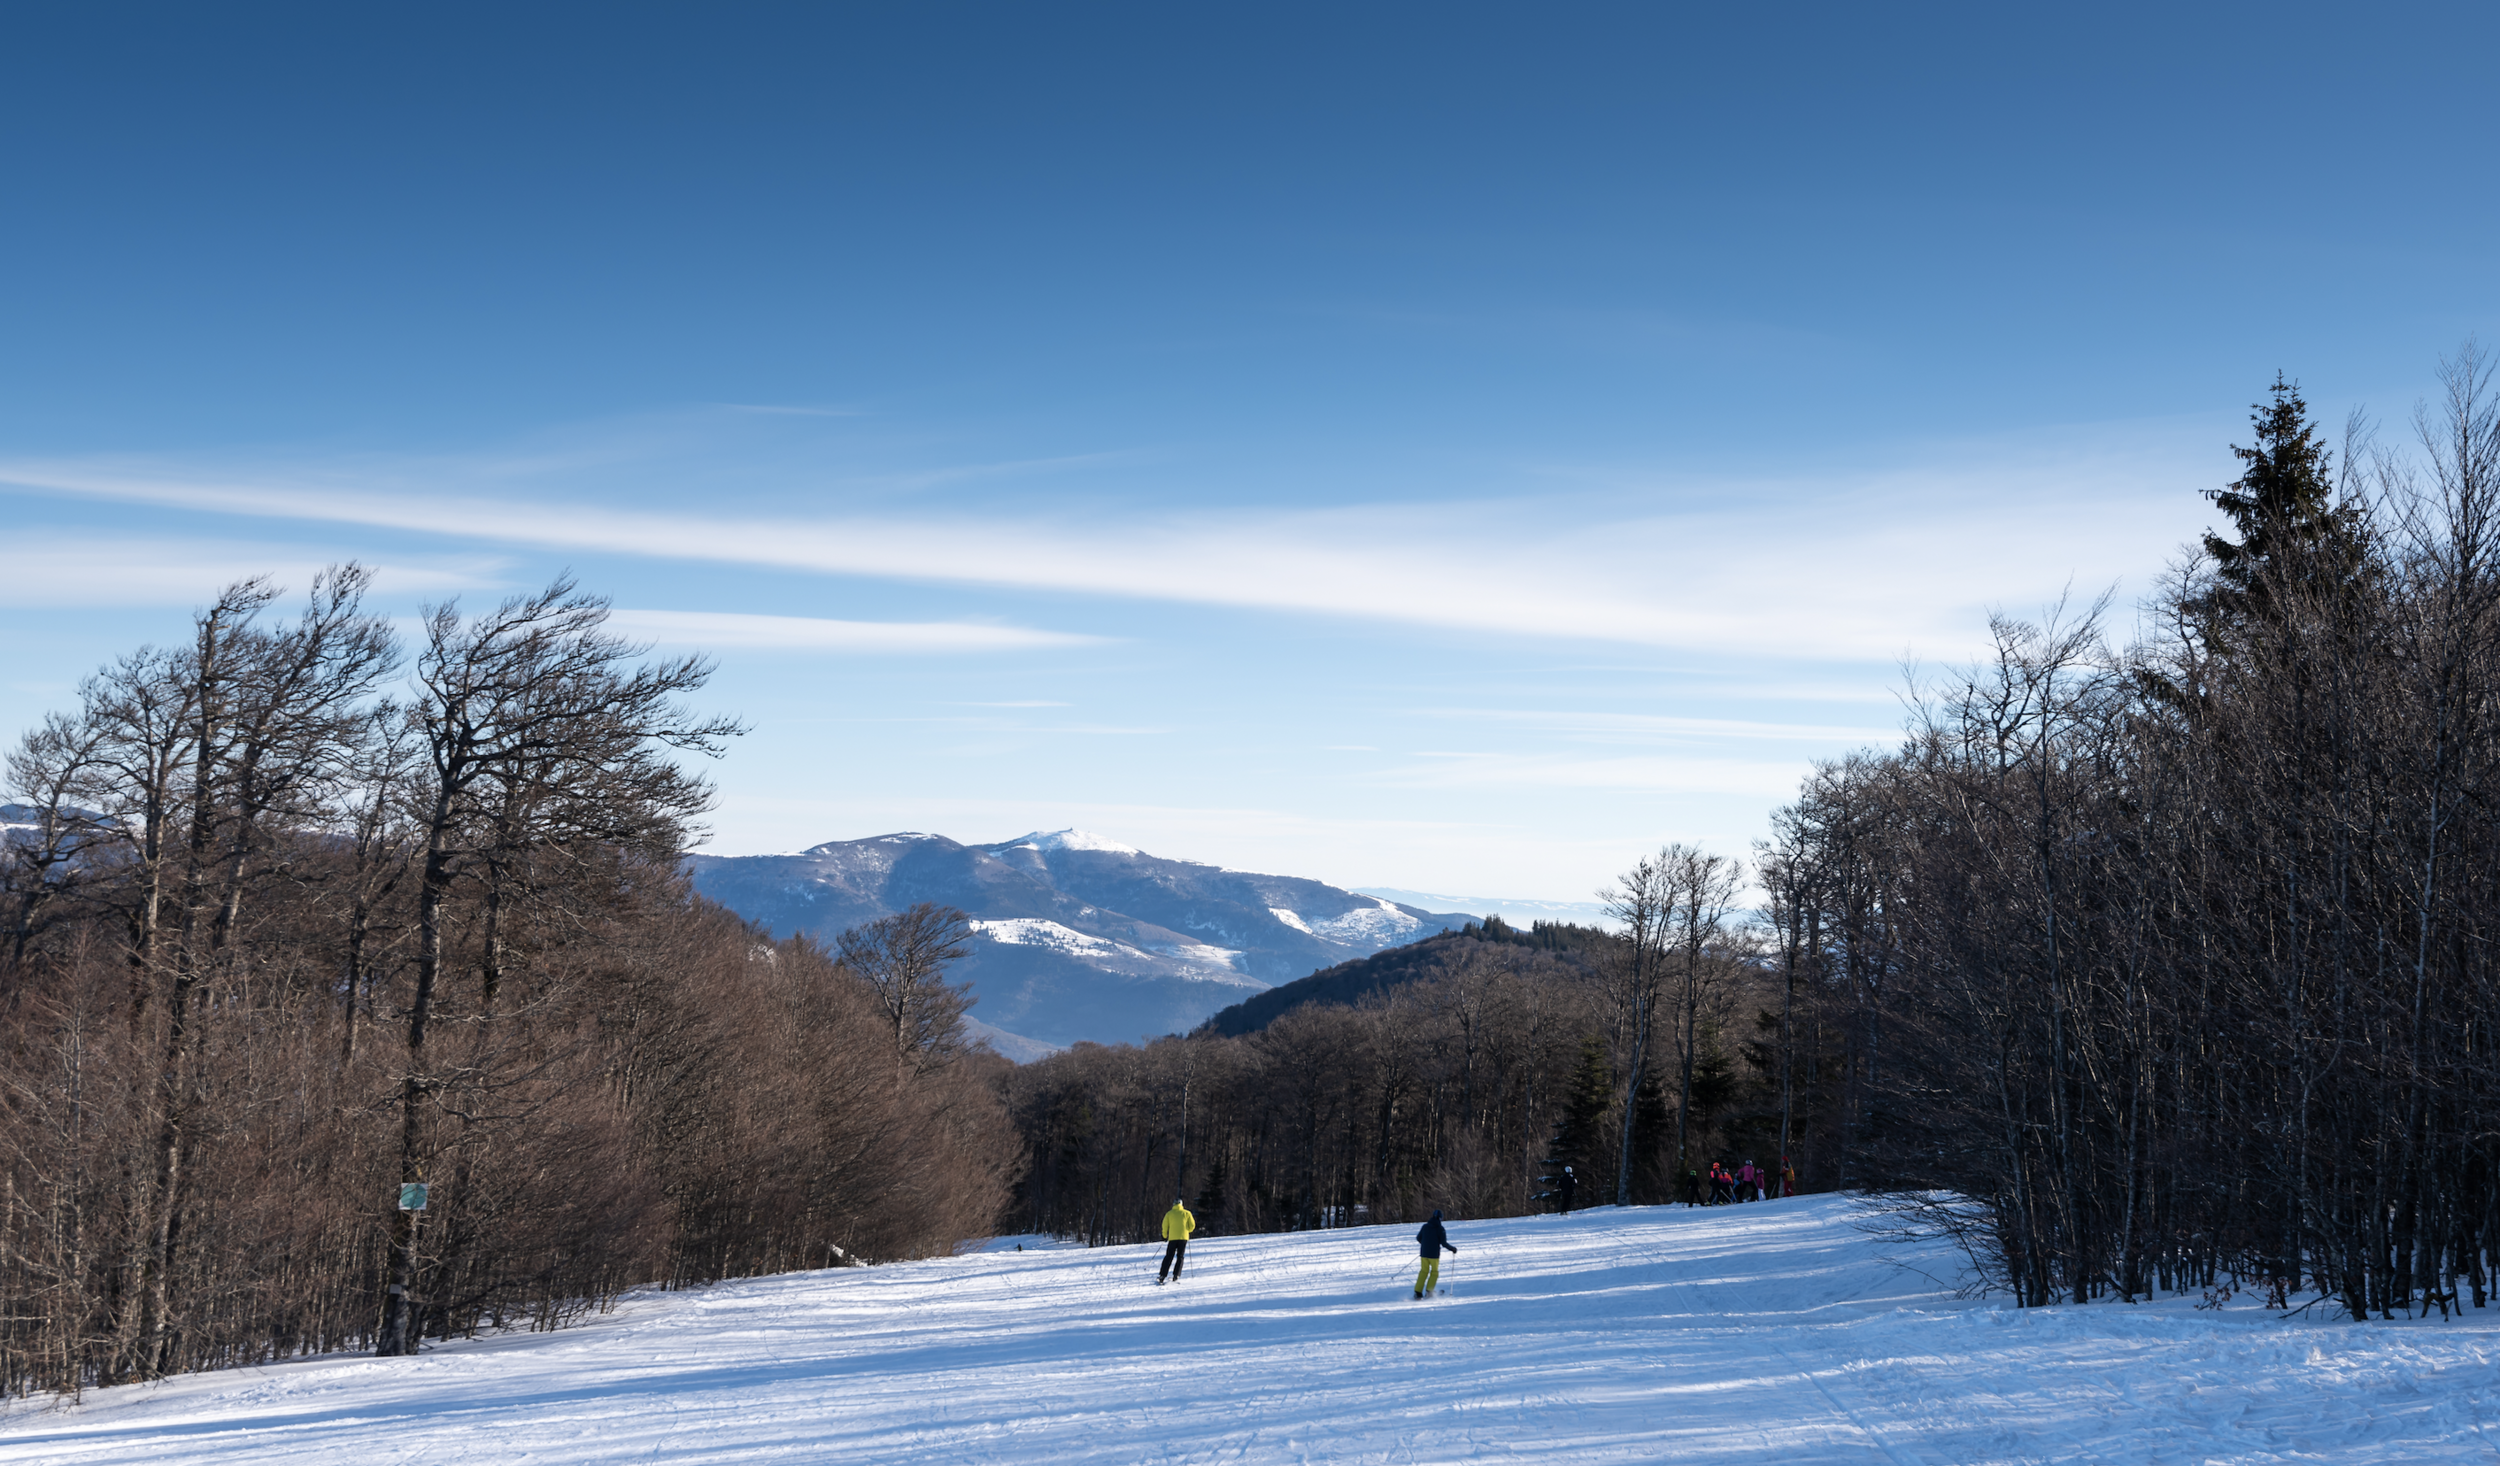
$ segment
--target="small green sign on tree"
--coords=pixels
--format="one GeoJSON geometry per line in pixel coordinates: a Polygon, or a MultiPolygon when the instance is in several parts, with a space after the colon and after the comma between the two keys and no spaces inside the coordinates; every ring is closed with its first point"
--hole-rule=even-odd
{"type": "Polygon", "coordinates": [[[426,1210],[428,1195],[428,1182],[408,1182],[400,1184],[398,1196],[398,1209],[405,1212],[420,1212],[426,1210]]]}

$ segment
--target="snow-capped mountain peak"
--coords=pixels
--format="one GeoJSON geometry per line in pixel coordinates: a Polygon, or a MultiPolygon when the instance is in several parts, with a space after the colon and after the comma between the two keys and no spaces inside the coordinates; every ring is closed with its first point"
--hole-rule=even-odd
{"type": "Polygon", "coordinates": [[[910,846],[944,839],[942,837],[922,832],[906,831],[871,837],[862,840],[826,842],[790,854],[796,857],[823,856],[845,853],[861,847],[884,846],[910,846]]]}
{"type": "Polygon", "coordinates": [[[1116,854],[1136,855],[1144,853],[1134,847],[1082,830],[1070,828],[1051,832],[1033,832],[1005,844],[1005,848],[1034,848],[1046,851],[1089,851],[1116,854]]]}

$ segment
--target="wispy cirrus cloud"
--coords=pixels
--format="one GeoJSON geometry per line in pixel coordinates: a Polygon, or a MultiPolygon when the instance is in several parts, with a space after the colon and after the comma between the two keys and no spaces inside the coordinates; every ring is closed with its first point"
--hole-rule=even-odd
{"type": "Polygon", "coordinates": [[[1108,639],[1095,636],[975,622],[885,622],[736,613],[617,608],[610,613],[609,628],[626,636],[664,644],[716,648],[758,648],[864,654],[939,655],[1015,651],[1095,645],[1108,639]]]}
{"type": "Polygon", "coordinates": [[[566,500],[537,468],[491,464],[445,486],[440,466],[360,460],[326,469],[213,470],[179,462],[100,458],[0,461],[0,482],[27,490],[235,515],[473,539],[488,543],[943,584],[980,585],[1406,624],[1460,632],[1790,658],[1890,661],[1905,653],[1954,658],[1978,649],[1986,607],[2047,600],[2067,582],[2148,576],[2196,523],[2197,502],[2137,457],[2037,450],[1935,469],[1834,479],[1591,488],[1548,499],[1086,515],[1062,507],[797,515],[703,513],[566,500]]]}
{"type": "MultiPolygon", "coordinates": [[[[219,539],[182,539],[36,532],[12,535],[0,581],[0,606],[23,607],[137,605],[157,606],[202,603],[229,585],[258,575],[300,593],[324,567],[357,557],[344,547],[331,554],[302,545],[219,539]]],[[[474,555],[367,559],[380,584],[394,591],[433,596],[498,587],[505,562],[499,557],[474,555]]]]}
{"type": "Polygon", "coordinates": [[[1889,743],[1898,737],[1898,728],[1796,723],[1594,711],[1468,708],[1433,708],[1417,710],[1420,716],[1527,729],[1538,733],[1557,734],[1582,742],[1639,744],[1766,741],[1829,744],[1889,743]]]}
{"type": "Polygon", "coordinates": [[[1404,787],[1471,789],[1567,789],[1686,795],[1705,794],[1793,797],[1810,762],[1804,757],[1784,761],[1690,756],[1581,757],[1564,754],[1464,751],[1423,751],[1413,755],[1415,761],[1378,776],[1381,783],[1404,787]]]}
{"type": "MultiPolygon", "coordinates": [[[[345,549],[326,555],[303,546],[240,540],[134,538],[37,533],[11,543],[6,574],[0,576],[0,606],[182,605],[206,600],[235,582],[259,576],[300,592],[325,568],[355,557],[345,549]]],[[[977,621],[895,622],[616,607],[607,625],[618,634],[663,645],[862,654],[942,655],[1029,651],[1105,644],[1112,638],[977,621]]],[[[497,556],[368,562],[380,586],[394,592],[432,597],[506,588],[505,562],[497,556]]],[[[1015,706],[1064,706],[1035,702],[1015,706]]]]}
{"type": "Polygon", "coordinates": [[[842,406],[754,403],[720,403],[721,409],[734,413],[767,416],[837,419],[852,418],[864,415],[865,409],[842,406]]]}

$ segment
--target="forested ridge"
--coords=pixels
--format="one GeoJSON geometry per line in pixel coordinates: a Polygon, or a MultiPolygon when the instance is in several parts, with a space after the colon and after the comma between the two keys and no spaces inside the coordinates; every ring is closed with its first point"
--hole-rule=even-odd
{"type": "Polygon", "coordinates": [[[2223,522],[2180,559],[2120,642],[2107,602],[1992,622],[1993,655],[1915,688],[1902,744],[1818,766],[1751,863],[1761,909],[1737,912],[1725,863],[1678,846],[1640,863],[1610,893],[1615,932],[1564,955],[1470,929],[1296,984],[1327,1002],[1246,1005],[1194,1036],[1136,1048],[1083,1045],[1010,1076],[1031,1165],[1018,1202],[1027,1225],[1105,1241],[1139,1239],[1170,1195],[1188,1196],[1216,1229],[1305,1227],[1529,1210],[1559,1163],[1580,1168],[1583,1199],[1665,1200],[1711,1159],[1790,1160],[1807,1187],[1879,1194],[1904,1228],[1948,1230],[1966,1244],[1989,1282],[2026,1304],[2254,1287],[2283,1308],[2328,1304],[2358,1318],[2486,1303],[2500,1256],[2500,1032],[2492,945],[2500,920],[2500,428],[2488,360],[2471,349],[2444,366],[2444,394],[2390,447],[2357,421],[2331,446],[2283,380],[2255,410],[2240,476],[2210,496],[2223,522]]]}
{"type": "Polygon", "coordinates": [[[64,1390],[327,1349],[412,1353],[421,1339],[507,1325],[553,1326],[634,1287],[941,1252],[992,1225],[1017,1162],[989,1054],[964,1047],[961,994],[941,979],[961,927],[938,912],[910,911],[851,933],[839,954],[769,936],[689,892],[679,865],[710,791],[682,765],[740,730],[681,705],[709,672],[699,661],[651,662],[603,630],[605,604],[563,583],[468,619],[446,606],[424,620],[413,656],[362,602],[367,576],[353,566],[324,576],[292,623],[260,581],[238,584],[195,619],[188,643],[142,650],[105,669],[10,753],[0,926],[0,1390],[64,1390]]]}
{"type": "Polygon", "coordinates": [[[1371,995],[1429,977],[1442,968],[1451,943],[1466,940],[1515,943],[1566,954],[1566,961],[1586,966],[1611,943],[1612,937],[1601,929],[1557,923],[1536,923],[1530,932],[1520,933],[1496,915],[1459,933],[1445,932],[1330,967],[1259,993],[1214,1014],[1198,1030],[1203,1035],[1238,1036],[1258,1030],[1290,1010],[1316,1003],[1350,1004],[1371,995]]]}

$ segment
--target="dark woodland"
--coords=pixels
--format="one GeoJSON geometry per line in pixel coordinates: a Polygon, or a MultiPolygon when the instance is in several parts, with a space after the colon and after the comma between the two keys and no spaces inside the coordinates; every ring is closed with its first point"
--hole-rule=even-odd
{"type": "Polygon", "coordinates": [[[2288,383],[2258,408],[2241,476],[2214,499],[2227,520],[2148,606],[2132,646],[2109,646],[2098,608],[2033,624],[1998,621],[1993,660],[1934,689],[1902,750],[1825,769],[1783,818],[1769,881],[1813,982],[1854,994],[1841,1184],[1894,1192],[1904,1223],[1957,1230],[1993,1281],[2026,1304],[2253,1286],[2282,1307],[2332,1306],[2357,1319],[2486,1304],[2500,1241],[2500,1097],[2492,941],[2500,934],[2500,428],[2488,362],[2472,352],[2446,366],[2446,400],[2418,414],[2406,452],[2379,451],[2357,424],[2331,452],[2288,383]]]}
{"type": "Polygon", "coordinates": [[[360,603],[366,575],[352,567],[325,577],[290,624],[261,583],[239,585],[197,617],[186,645],[141,651],[107,668],[13,752],[0,935],[0,1390],[65,1390],[328,1349],[413,1353],[420,1340],[501,1327],[554,1327],[634,1287],[928,1254],[990,1229],[1014,1176],[1016,1142],[996,1093],[999,1060],[962,1044],[962,995],[925,971],[927,912],[877,923],[838,958],[799,940],[779,942],[691,895],[677,868],[709,791],[679,766],[739,730],[681,708],[708,670],[697,661],[651,664],[601,629],[605,605],[562,584],[467,620],[448,607],[427,620],[412,658],[360,603]],[[428,1187],[424,1211],[398,1208],[403,1182],[428,1187]]]}

